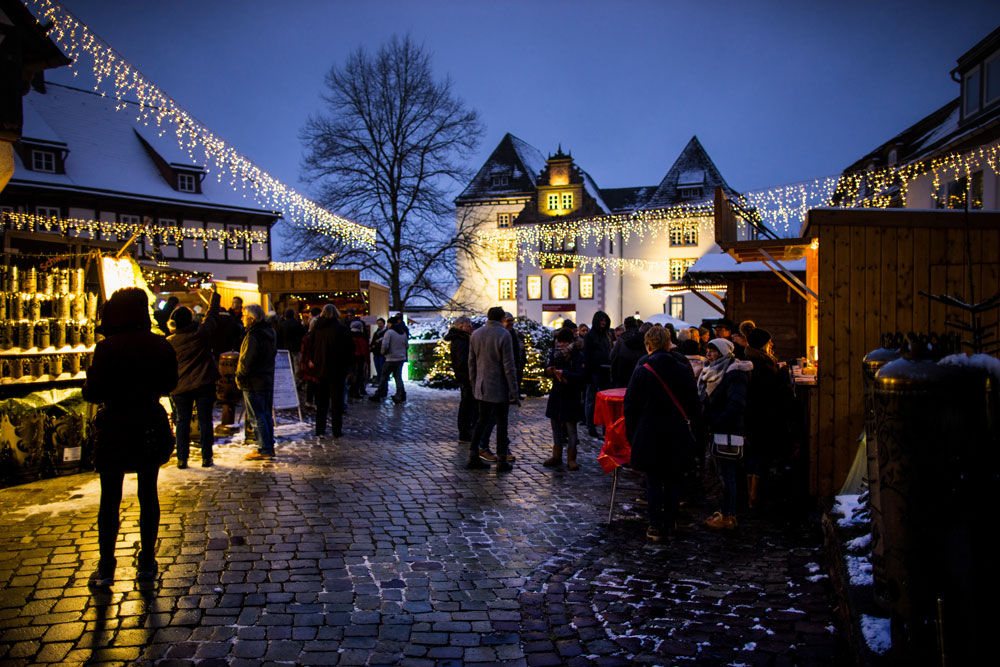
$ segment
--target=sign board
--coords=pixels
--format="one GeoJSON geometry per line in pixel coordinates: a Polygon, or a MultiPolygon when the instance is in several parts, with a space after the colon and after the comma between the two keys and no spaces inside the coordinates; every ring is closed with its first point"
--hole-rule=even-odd
{"type": "Polygon", "coordinates": [[[299,409],[299,401],[291,361],[289,350],[278,350],[275,359],[273,394],[273,406],[274,410],[285,409],[299,409]]]}

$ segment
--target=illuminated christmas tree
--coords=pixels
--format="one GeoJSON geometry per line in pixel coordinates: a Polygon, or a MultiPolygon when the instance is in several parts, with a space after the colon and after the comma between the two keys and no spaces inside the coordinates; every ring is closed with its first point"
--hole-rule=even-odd
{"type": "Polygon", "coordinates": [[[547,394],[551,388],[552,380],[544,375],[547,359],[547,355],[535,346],[531,335],[524,335],[526,361],[521,386],[522,391],[526,394],[532,396],[542,396],[547,394]]]}
{"type": "Polygon", "coordinates": [[[424,379],[422,384],[428,387],[445,389],[458,388],[458,383],[456,379],[452,368],[450,352],[450,343],[442,338],[434,347],[433,364],[424,379]]]}

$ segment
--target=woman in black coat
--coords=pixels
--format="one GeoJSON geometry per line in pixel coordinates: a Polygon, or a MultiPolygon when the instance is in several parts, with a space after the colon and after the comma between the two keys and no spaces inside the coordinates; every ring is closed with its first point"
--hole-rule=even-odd
{"type": "Polygon", "coordinates": [[[104,404],[95,421],[95,465],[100,475],[101,493],[98,521],[100,562],[90,581],[94,586],[108,586],[113,580],[116,566],[115,547],[119,530],[119,517],[123,480],[126,472],[137,472],[141,552],[137,556],[138,579],[154,579],[157,572],[155,552],[160,512],[156,487],[159,467],[169,459],[173,448],[173,440],[166,413],[159,402],[159,397],[168,394],[177,384],[178,372],[174,350],[164,337],[152,333],[147,294],[139,288],[125,288],[115,292],[103,307],[100,329],[105,338],[97,344],[83,390],[84,400],[104,404]]]}
{"type": "Polygon", "coordinates": [[[583,417],[581,398],[585,385],[584,360],[582,351],[574,345],[575,335],[571,329],[563,328],[556,333],[554,349],[550,355],[544,374],[553,379],[547,404],[546,415],[551,421],[554,442],[552,456],[542,464],[547,467],[561,466],[563,445],[567,444],[567,466],[569,470],[576,470],[580,468],[576,460],[578,443],[577,424],[583,417]]]}
{"type": "Polygon", "coordinates": [[[783,448],[788,437],[787,424],[789,417],[784,413],[792,392],[788,374],[780,369],[774,356],[771,335],[765,329],[755,328],[747,336],[748,344],[745,350],[745,359],[753,364],[748,389],[746,418],[747,442],[746,469],[749,507],[754,508],[757,503],[761,475],[772,457],[783,448]]]}
{"type": "Polygon", "coordinates": [[[624,399],[624,414],[627,437],[631,446],[631,467],[646,473],[650,524],[646,534],[649,539],[657,543],[674,530],[679,500],[680,482],[683,473],[694,454],[695,439],[693,435],[701,433],[701,412],[694,380],[690,370],[669,353],[670,339],[668,329],[654,326],[645,333],[644,342],[648,354],[639,360],[631,377],[624,399]]]}
{"type": "MultiPolygon", "coordinates": [[[[730,340],[719,338],[709,341],[706,358],[706,364],[698,380],[698,389],[709,431],[713,434],[745,435],[745,414],[749,376],[752,366],[749,362],[736,359],[733,353],[734,346],[730,340]]],[[[736,529],[737,472],[742,462],[716,456],[715,460],[723,488],[723,506],[705,521],[705,525],[714,529],[736,529]]]]}

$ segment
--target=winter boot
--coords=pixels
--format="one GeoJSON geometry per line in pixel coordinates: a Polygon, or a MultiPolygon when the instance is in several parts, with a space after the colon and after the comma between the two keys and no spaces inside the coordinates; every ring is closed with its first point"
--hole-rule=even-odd
{"type": "Polygon", "coordinates": [[[562,461],[562,444],[558,444],[553,446],[552,456],[543,462],[543,466],[548,467],[557,467],[561,465],[562,461]]]}
{"type": "Polygon", "coordinates": [[[567,452],[567,469],[571,471],[578,470],[580,466],[576,461],[577,451],[576,447],[570,447],[567,452]]]}

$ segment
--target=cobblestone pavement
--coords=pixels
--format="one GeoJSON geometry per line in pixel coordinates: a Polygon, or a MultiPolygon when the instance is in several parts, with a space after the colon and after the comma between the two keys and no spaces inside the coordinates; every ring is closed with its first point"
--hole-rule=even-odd
{"type": "Polygon", "coordinates": [[[160,580],[135,583],[132,562],[138,538],[134,477],[127,483],[116,581],[109,594],[88,590],[87,579],[96,564],[98,480],[90,473],[0,490],[0,664],[258,664],[351,665],[374,664],[441,665],[500,662],[518,665],[661,664],[780,665],[837,664],[837,645],[816,522],[771,513],[746,518],[733,534],[713,534],[699,525],[711,508],[706,502],[689,505],[677,540],[653,546],[644,539],[645,521],[629,504],[636,498],[636,475],[626,474],[614,525],[606,526],[611,479],[595,464],[598,442],[584,437],[580,472],[542,468],[550,437],[542,399],[530,399],[512,414],[513,449],[519,457],[512,474],[464,470],[466,448],[454,440],[457,394],[413,387],[406,405],[351,403],[342,440],[313,439],[307,426],[287,421],[279,427],[278,459],[275,463],[244,462],[247,447],[238,442],[217,446],[216,468],[178,470],[172,463],[161,470],[160,580]]]}

